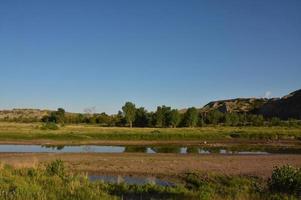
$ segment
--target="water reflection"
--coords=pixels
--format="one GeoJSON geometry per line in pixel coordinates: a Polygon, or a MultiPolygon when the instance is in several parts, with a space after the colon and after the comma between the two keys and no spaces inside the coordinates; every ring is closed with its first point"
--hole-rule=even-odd
{"type": "Polygon", "coordinates": [[[292,148],[278,147],[279,148],[274,147],[272,148],[256,146],[235,146],[226,148],[224,147],[215,147],[193,146],[134,146],[115,146],[93,145],[75,145],[73,146],[55,145],[0,145],[0,152],[7,152],[24,153],[28,152],[43,153],[47,152],[48,153],[144,153],[148,154],[161,153],[188,154],[252,154],[256,155],[275,154],[301,154],[301,148],[299,147],[292,148]]]}
{"type": "Polygon", "coordinates": [[[62,145],[42,145],[42,147],[55,149],[56,150],[61,150],[66,146],[62,145]]]}
{"type": "Polygon", "coordinates": [[[143,177],[127,176],[115,175],[117,176],[111,175],[90,175],[89,178],[92,181],[102,181],[107,183],[111,183],[118,184],[125,183],[131,185],[144,185],[149,184],[163,186],[174,186],[175,184],[171,182],[165,180],[159,179],[155,177],[143,177]]]}
{"type": "Polygon", "coordinates": [[[156,153],[186,153],[180,150],[182,149],[181,147],[171,146],[164,146],[160,147],[152,147],[151,149],[156,153]]]}
{"type": "Polygon", "coordinates": [[[125,147],[125,148],[124,152],[129,153],[147,153],[147,149],[149,148],[145,147],[141,147],[137,146],[139,147],[133,146],[129,146],[125,147]]]}
{"type": "Polygon", "coordinates": [[[199,153],[199,147],[195,147],[191,146],[193,147],[187,147],[187,153],[199,153]]]}

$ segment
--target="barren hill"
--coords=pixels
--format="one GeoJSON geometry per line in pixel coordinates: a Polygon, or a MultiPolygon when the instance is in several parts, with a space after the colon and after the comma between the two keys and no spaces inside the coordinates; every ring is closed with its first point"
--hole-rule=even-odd
{"type": "Polygon", "coordinates": [[[301,89],[300,89],[285,96],[281,98],[273,98],[269,99],[265,98],[239,98],[226,100],[214,101],[209,103],[199,110],[202,112],[209,112],[215,110],[225,113],[244,113],[261,114],[266,117],[278,117],[282,119],[286,119],[291,118],[301,119],[301,89]]]}
{"type": "Polygon", "coordinates": [[[214,101],[209,103],[199,110],[202,112],[209,112],[215,110],[219,110],[220,112],[227,113],[231,113],[235,112],[236,113],[245,113],[252,112],[260,107],[269,101],[269,99],[261,98],[260,99],[254,98],[235,98],[237,99],[222,100],[218,101],[214,101]]]}
{"type": "Polygon", "coordinates": [[[32,109],[13,109],[11,110],[0,110],[0,120],[7,119],[18,119],[23,118],[40,119],[44,116],[49,115],[49,113],[52,111],[48,110],[32,109]]]}
{"type": "Polygon", "coordinates": [[[290,94],[279,99],[273,101],[269,101],[258,109],[257,113],[263,115],[267,117],[272,117],[276,116],[280,118],[285,119],[292,118],[301,119],[301,89],[291,93],[290,94]]]}

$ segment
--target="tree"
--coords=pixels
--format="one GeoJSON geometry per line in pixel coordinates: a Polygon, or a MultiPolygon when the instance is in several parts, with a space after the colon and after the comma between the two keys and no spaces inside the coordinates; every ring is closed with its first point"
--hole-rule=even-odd
{"type": "Polygon", "coordinates": [[[134,104],[130,102],[126,102],[124,106],[122,108],[123,112],[127,122],[128,122],[131,128],[132,128],[132,124],[135,119],[136,113],[136,111],[135,104],[134,104]]]}
{"type": "Polygon", "coordinates": [[[215,125],[219,123],[223,117],[223,113],[217,110],[214,110],[212,111],[208,113],[207,112],[206,119],[206,123],[209,124],[213,124],[215,125]]]}
{"type": "Polygon", "coordinates": [[[281,125],[281,120],[277,117],[272,117],[271,122],[270,122],[272,126],[277,126],[281,125]]]}
{"type": "Polygon", "coordinates": [[[239,123],[240,119],[238,114],[236,113],[226,113],[225,116],[225,123],[226,125],[237,126],[239,123]]]}
{"type": "Polygon", "coordinates": [[[56,116],[56,123],[59,123],[64,124],[65,118],[65,110],[62,108],[58,108],[58,109],[55,114],[56,116]]]}
{"type": "Polygon", "coordinates": [[[264,125],[264,119],[262,115],[256,115],[250,114],[252,115],[248,115],[249,120],[253,126],[260,126],[264,125]]]}
{"type": "Polygon", "coordinates": [[[174,127],[174,128],[178,126],[180,122],[181,118],[180,114],[177,109],[173,109],[172,111],[171,109],[170,115],[170,119],[172,127],[174,127]]]}
{"type": "Polygon", "coordinates": [[[50,113],[50,116],[44,116],[42,119],[43,122],[48,122],[59,123],[64,124],[65,120],[65,110],[62,108],[58,108],[58,110],[50,113]]]}
{"type": "Polygon", "coordinates": [[[198,120],[198,124],[196,124],[200,127],[203,127],[205,124],[203,113],[199,113],[198,120]]]}
{"type": "Polygon", "coordinates": [[[102,126],[109,126],[111,122],[111,117],[104,112],[102,113],[97,115],[96,119],[96,123],[100,124],[102,126]]]}
{"type": "Polygon", "coordinates": [[[166,107],[164,106],[158,106],[155,114],[155,126],[158,127],[163,127],[164,123],[164,111],[162,107],[166,107]]]}
{"type": "Polygon", "coordinates": [[[168,107],[164,105],[163,106],[159,106],[158,105],[157,110],[155,114],[155,121],[156,121],[155,125],[158,127],[167,127],[171,125],[171,119],[170,117],[171,107],[168,107]]]}
{"type": "Polygon", "coordinates": [[[248,124],[247,114],[245,113],[241,113],[243,114],[239,114],[239,120],[240,124],[244,126],[248,124]]]}
{"type": "Polygon", "coordinates": [[[83,123],[84,119],[84,118],[83,114],[77,114],[76,119],[77,123],[83,123]]]}
{"type": "Polygon", "coordinates": [[[149,122],[150,121],[149,116],[146,109],[142,107],[141,107],[137,109],[136,110],[136,115],[135,119],[133,123],[134,123],[134,126],[139,127],[144,127],[148,126],[149,122]]]}
{"type": "Polygon", "coordinates": [[[184,116],[185,124],[185,126],[190,127],[195,127],[197,125],[198,121],[198,110],[194,107],[190,107],[192,108],[188,108],[184,116]]]}
{"type": "Polygon", "coordinates": [[[117,114],[112,116],[112,121],[113,121],[112,125],[119,126],[125,126],[126,124],[126,120],[122,112],[123,111],[118,111],[118,112],[117,114]]]}

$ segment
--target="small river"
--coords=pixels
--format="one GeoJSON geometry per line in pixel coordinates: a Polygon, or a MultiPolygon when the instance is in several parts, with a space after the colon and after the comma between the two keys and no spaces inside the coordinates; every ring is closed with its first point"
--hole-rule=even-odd
{"type": "Polygon", "coordinates": [[[64,153],[142,153],[149,154],[164,153],[187,154],[242,154],[250,155],[283,154],[301,154],[301,148],[278,148],[256,147],[249,147],[247,146],[226,148],[224,147],[212,147],[190,146],[126,146],[116,146],[94,145],[84,145],[64,146],[32,145],[24,145],[4,144],[0,144],[0,153],[64,153]]]}

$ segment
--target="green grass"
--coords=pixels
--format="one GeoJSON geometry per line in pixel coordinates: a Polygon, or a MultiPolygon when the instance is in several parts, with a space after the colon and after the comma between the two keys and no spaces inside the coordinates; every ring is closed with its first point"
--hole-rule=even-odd
{"type": "Polygon", "coordinates": [[[273,191],[269,186],[266,180],[260,179],[256,177],[236,176],[214,175],[203,175],[192,173],[188,173],[184,178],[185,184],[185,188],[188,188],[190,192],[192,192],[198,196],[198,199],[207,200],[213,199],[228,200],[233,200],[237,199],[242,200],[267,200],[286,199],[297,200],[300,196],[297,190],[292,191],[285,188],[281,191],[273,191]]]}
{"type": "MultiPolygon", "coordinates": [[[[73,173],[65,167],[63,161],[57,160],[51,163],[39,166],[35,168],[27,168],[15,169],[9,166],[3,166],[0,170],[0,199],[7,200],[77,200],[90,200],[123,199],[120,197],[136,197],[136,199],[156,197],[159,199],[191,199],[208,200],[212,199],[219,200],[261,200],[284,199],[289,199],[293,200],[298,199],[299,195],[298,190],[296,192],[282,189],[281,192],[277,191],[271,190],[267,181],[255,177],[235,176],[212,175],[189,173],[185,175],[179,183],[174,186],[160,186],[152,184],[141,185],[113,184],[105,183],[100,181],[90,182],[86,175],[73,173]]],[[[283,179],[276,178],[274,183],[282,183],[283,179]]],[[[286,173],[280,176],[286,179],[286,173]]]]}
{"type": "Polygon", "coordinates": [[[59,174],[52,174],[48,172],[51,171],[43,166],[41,168],[33,169],[35,168],[25,169],[14,169],[8,166],[4,166],[0,171],[0,199],[7,200],[33,200],[31,199],[40,200],[62,200],[85,199],[98,200],[102,199],[107,200],[115,198],[104,191],[99,189],[98,185],[93,184],[89,182],[87,178],[83,176],[73,175],[70,172],[64,171],[64,177],[59,174]]]}
{"type": "Polygon", "coordinates": [[[237,138],[246,139],[296,139],[300,140],[301,136],[301,127],[227,127],[221,126],[213,127],[191,128],[138,128],[102,127],[87,125],[68,125],[61,127],[57,130],[41,130],[42,124],[36,123],[31,124],[11,123],[0,123],[0,141],[11,140],[55,140],[59,141],[70,140],[78,141],[105,140],[212,140],[237,138]]]}

